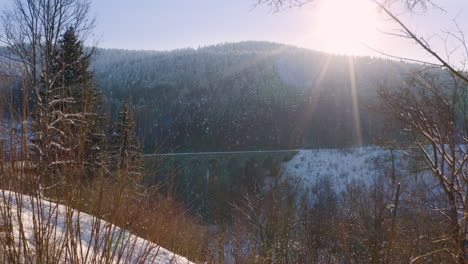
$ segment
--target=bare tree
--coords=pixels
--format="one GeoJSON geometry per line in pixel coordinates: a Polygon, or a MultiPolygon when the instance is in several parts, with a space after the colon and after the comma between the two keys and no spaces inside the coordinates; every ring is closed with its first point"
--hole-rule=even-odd
{"type": "Polygon", "coordinates": [[[396,23],[399,27],[398,33],[389,33],[392,35],[401,38],[410,40],[424,50],[431,57],[436,61],[435,63],[408,58],[400,57],[380,52],[384,55],[408,61],[416,61],[432,68],[436,67],[448,69],[452,75],[468,84],[468,77],[465,71],[465,68],[468,57],[468,48],[464,33],[458,24],[455,19],[453,22],[456,27],[456,30],[449,32],[445,32],[444,35],[446,49],[442,53],[432,47],[429,40],[421,36],[419,36],[397,15],[395,11],[391,11],[394,4],[403,2],[410,12],[418,7],[426,8],[428,4],[437,8],[441,8],[433,2],[429,0],[406,0],[404,1],[388,1],[384,3],[375,2],[390,19],[396,23]],[[460,55],[463,58],[459,66],[451,62],[451,57],[458,48],[462,50],[460,55]],[[448,42],[452,42],[458,46],[456,49],[448,50],[447,49],[448,42]]]}
{"type": "Polygon", "coordinates": [[[30,82],[30,86],[38,92],[39,87],[39,83],[43,78],[46,85],[51,85],[55,81],[53,76],[48,76],[53,62],[53,57],[58,46],[58,42],[63,33],[70,27],[74,28],[83,40],[90,34],[91,30],[94,26],[94,20],[89,18],[90,1],[86,0],[13,0],[10,8],[5,10],[1,16],[2,28],[1,26],[0,42],[7,47],[11,55],[2,55],[20,64],[26,72],[26,78],[30,82]]]}
{"type": "MultiPolygon", "coordinates": [[[[63,138],[73,139],[78,138],[71,133],[83,133],[82,129],[74,129],[69,127],[68,131],[59,128],[58,123],[78,124],[82,118],[78,113],[63,113],[56,105],[66,105],[75,104],[74,99],[59,91],[69,89],[64,87],[66,83],[62,80],[70,67],[77,67],[73,65],[65,65],[66,60],[59,62],[64,56],[61,41],[67,30],[73,29],[80,43],[84,43],[94,26],[94,20],[89,18],[89,12],[90,4],[89,0],[12,0],[11,7],[5,10],[1,16],[1,23],[0,43],[8,47],[8,52],[1,55],[7,59],[14,62],[22,69],[23,75],[18,77],[23,79],[23,84],[24,93],[30,95],[34,103],[34,112],[24,118],[34,120],[30,145],[35,156],[40,174],[53,176],[50,167],[58,164],[70,162],[74,157],[73,151],[79,149],[85,142],[64,144],[62,140],[56,140],[56,134],[63,138]]],[[[89,57],[93,50],[86,51],[83,57],[89,57]]]]}
{"type": "Polygon", "coordinates": [[[272,10],[277,11],[284,7],[288,7],[286,8],[301,6],[312,2],[315,0],[256,0],[256,5],[265,5],[269,6],[272,10]]]}
{"type": "MultiPolygon", "coordinates": [[[[429,172],[432,177],[428,177],[436,186],[434,190],[425,190],[430,194],[437,193],[440,200],[430,205],[445,218],[447,229],[445,236],[433,242],[441,243],[441,248],[414,258],[413,262],[442,251],[448,252],[455,263],[466,263],[467,258],[468,184],[468,131],[467,127],[468,117],[467,95],[468,91],[468,76],[465,68],[468,56],[467,42],[459,24],[454,19],[455,30],[448,32],[444,32],[445,47],[455,45],[457,49],[437,51],[429,40],[415,33],[408,24],[403,21],[401,10],[412,12],[416,10],[431,8],[442,9],[437,1],[427,0],[375,0],[374,3],[379,7],[383,14],[397,25],[397,31],[388,33],[393,36],[407,40],[423,49],[433,61],[423,61],[416,58],[403,57],[378,51],[383,55],[398,59],[423,64],[423,71],[416,73],[407,80],[404,85],[396,89],[381,89],[380,95],[394,120],[398,120],[401,125],[400,131],[406,135],[407,142],[398,142],[398,147],[403,148],[406,153],[423,163],[423,170],[429,172]],[[453,63],[452,59],[456,50],[461,62],[453,63]],[[434,68],[439,71],[428,70],[434,68]]],[[[256,4],[265,4],[277,10],[282,7],[296,6],[305,4],[311,1],[299,0],[284,1],[280,0],[256,0],[256,4]]]]}
{"type": "Polygon", "coordinates": [[[450,253],[456,263],[465,263],[466,257],[466,250],[465,245],[467,237],[468,205],[468,152],[467,148],[468,136],[466,125],[468,114],[466,93],[468,84],[453,75],[439,72],[421,72],[407,80],[403,86],[396,89],[380,89],[380,96],[394,119],[398,120],[401,125],[399,130],[406,135],[406,140],[395,141],[395,146],[423,164],[419,169],[427,174],[426,179],[433,183],[434,189],[427,190],[427,193],[436,193],[431,201],[426,201],[430,207],[440,213],[446,219],[447,232],[445,237],[437,239],[440,242],[444,242],[444,249],[450,253]]]}

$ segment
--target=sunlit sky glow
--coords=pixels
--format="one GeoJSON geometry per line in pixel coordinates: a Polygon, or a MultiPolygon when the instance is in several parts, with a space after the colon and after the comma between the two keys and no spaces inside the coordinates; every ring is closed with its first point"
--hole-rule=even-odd
{"type": "MultiPolygon", "coordinates": [[[[177,0],[140,0],[136,1],[120,0],[93,0],[92,5],[92,12],[97,18],[96,32],[99,37],[100,47],[135,49],[170,50],[178,48],[197,47],[226,42],[234,42],[248,40],[262,40],[282,43],[339,54],[366,55],[379,55],[367,46],[389,53],[405,56],[424,58],[424,52],[407,42],[383,34],[379,31],[390,31],[396,27],[387,21],[382,13],[378,12],[372,0],[317,0],[300,8],[295,8],[274,12],[265,6],[254,7],[254,0],[201,0],[197,1],[177,0]]],[[[403,18],[420,34],[427,37],[448,29],[453,29],[452,19],[456,17],[463,30],[468,33],[468,0],[453,0],[447,1],[439,0],[446,11],[430,10],[425,15],[407,15],[403,18]]],[[[433,37],[434,45],[441,50],[444,48],[439,39],[433,37]]],[[[10,0],[0,0],[0,7],[4,7],[10,0]]]]}
{"type": "Polygon", "coordinates": [[[378,39],[378,34],[375,34],[377,28],[382,27],[378,12],[376,5],[369,0],[356,0],[352,1],[334,0],[321,0],[316,6],[311,21],[311,26],[313,34],[321,37],[317,39],[317,44],[324,47],[328,50],[337,53],[353,53],[361,48],[364,43],[376,42],[378,39]]]}

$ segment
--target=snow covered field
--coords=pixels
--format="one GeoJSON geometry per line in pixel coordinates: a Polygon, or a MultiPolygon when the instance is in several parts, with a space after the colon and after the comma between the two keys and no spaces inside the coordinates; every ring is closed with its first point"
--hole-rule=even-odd
{"type": "MultiPolygon", "coordinates": [[[[383,174],[390,175],[392,172],[392,156],[390,151],[375,147],[367,147],[340,149],[324,149],[302,150],[289,161],[283,164],[283,177],[301,189],[305,191],[311,188],[319,179],[328,178],[334,185],[335,191],[340,191],[342,187],[352,180],[361,180],[369,183],[378,176],[383,174]]],[[[394,160],[397,165],[402,160],[395,152],[394,160]]]]}
{"type": "MultiPolygon", "coordinates": [[[[35,259],[36,245],[40,244],[37,234],[39,230],[42,235],[42,241],[46,240],[55,243],[48,249],[64,251],[59,255],[62,263],[71,263],[75,259],[79,259],[81,263],[140,263],[181,264],[192,263],[185,258],[177,255],[155,244],[136,236],[113,225],[88,214],[80,213],[65,206],[48,201],[8,191],[0,191],[0,236],[6,237],[4,230],[9,230],[5,227],[11,226],[9,234],[13,234],[13,240],[11,244],[16,246],[17,252],[23,252],[22,263],[36,263],[35,259]],[[9,213],[11,217],[5,218],[9,213]],[[25,249],[30,254],[25,254],[25,249]]],[[[3,258],[0,254],[0,262],[7,263],[3,258]]]]}

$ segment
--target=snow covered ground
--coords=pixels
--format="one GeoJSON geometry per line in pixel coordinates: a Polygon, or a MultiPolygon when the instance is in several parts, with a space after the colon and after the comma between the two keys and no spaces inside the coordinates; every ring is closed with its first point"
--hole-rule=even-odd
{"type": "MultiPolygon", "coordinates": [[[[40,228],[42,230],[42,234],[48,236],[51,242],[68,249],[62,249],[77,255],[82,263],[138,263],[181,264],[192,263],[185,258],[177,255],[155,244],[136,236],[113,225],[88,214],[78,212],[59,204],[8,191],[0,191],[0,228],[9,221],[1,218],[8,212],[11,216],[12,232],[15,246],[22,249],[26,247],[32,254],[25,254],[24,263],[36,263],[34,254],[37,245],[39,244],[35,235],[40,228]],[[25,230],[20,233],[20,229],[25,230]],[[110,256],[106,254],[115,254],[110,256]]],[[[62,259],[61,263],[71,263],[70,253],[62,253],[60,258],[62,259]]],[[[1,229],[0,236],[5,236],[1,229]]],[[[0,254],[0,263],[3,258],[0,254]]]]}
{"type": "MultiPolygon", "coordinates": [[[[326,178],[332,181],[334,187],[337,192],[350,181],[355,180],[361,180],[369,183],[378,176],[383,174],[387,175],[391,175],[392,171],[392,155],[390,151],[380,148],[371,146],[365,147],[341,149],[324,149],[302,150],[289,161],[283,164],[283,179],[287,180],[305,191],[311,188],[320,179],[326,178]]],[[[401,161],[401,155],[394,153],[394,160],[397,168],[400,166],[396,165],[401,161]]]]}

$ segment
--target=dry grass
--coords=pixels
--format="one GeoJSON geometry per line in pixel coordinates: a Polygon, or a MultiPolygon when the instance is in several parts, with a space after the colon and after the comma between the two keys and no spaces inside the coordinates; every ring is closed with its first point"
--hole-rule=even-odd
{"type": "Polygon", "coordinates": [[[194,261],[201,262],[209,261],[209,245],[210,233],[206,226],[202,225],[201,220],[189,214],[185,206],[171,197],[160,193],[155,199],[146,200],[139,204],[133,204],[133,207],[141,207],[147,213],[134,216],[134,220],[129,224],[129,229],[148,240],[152,241],[169,249],[194,261]]]}
{"type": "MultiPolygon", "coordinates": [[[[205,261],[206,230],[187,213],[183,206],[169,196],[161,194],[158,189],[151,191],[138,185],[138,179],[129,179],[129,173],[123,171],[115,172],[111,175],[100,174],[89,180],[84,174],[85,168],[80,166],[64,166],[54,173],[55,177],[44,182],[39,175],[44,174],[32,165],[34,160],[10,161],[0,159],[0,263],[48,263],[160,263],[166,252],[161,246],[198,261],[205,261]],[[138,239],[130,234],[138,235],[148,240],[138,239]]],[[[27,144],[24,140],[16,156],[26,156],[27,144]]]]}
{"type": "Polygon", "coordinates": [[[104,219],[124,228],[129,230],[140,237],[153,242],[173,252],[196,262],[203,263],[210,259],[208,249],[209,236],[212,235],[199,218],[190,214],[185,205],[177,200],[171,195],[167,193],[157,186],[153,186],[128,195],[119,201],[115,201],[113,194],[117,191],[111,179],[106,179],[105,187],[100,190],[93,188],[86,190],[86,207],[81,210],[95,214],[96,204],[102,204],[100,209],[104,219]],[[118,202],[118,208],[114,205],[118,202]]]}

